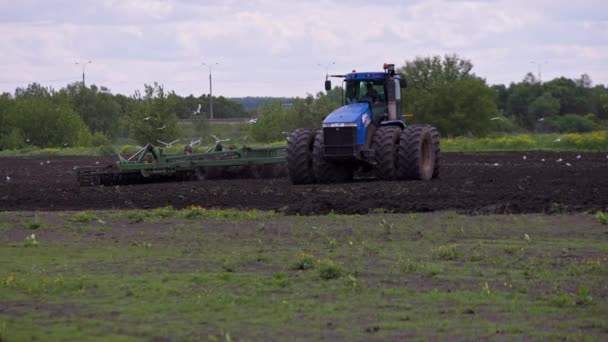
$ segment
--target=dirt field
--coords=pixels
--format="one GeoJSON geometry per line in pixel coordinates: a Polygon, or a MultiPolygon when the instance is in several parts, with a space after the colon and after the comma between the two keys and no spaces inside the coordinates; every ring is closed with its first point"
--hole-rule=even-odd
{"type": "Polygon", "coordinates": [[[111,157],[36,157],[0,158],[0,210],[67,210],[152,208],[170,205],[179,208],[195,205],[206,207],[275,210],[291,214],[324,214],[333,211],[337,213],[366,213],[376,208],[397,212],[421,212],[451,209],[467,213],[516,213],[592,211],[608,208],[608,159],[605,153],[579,153],[532,152],[520,153],[443,153],[441,179],[428,182],[414,181],[401,182],[359,181],[345,184],[292,186],[287,178],[275,179],[239,179],[108,187],[88,187],[80,188],[76,180],[75,166],[106,165],[116,161],[111,157]]]}

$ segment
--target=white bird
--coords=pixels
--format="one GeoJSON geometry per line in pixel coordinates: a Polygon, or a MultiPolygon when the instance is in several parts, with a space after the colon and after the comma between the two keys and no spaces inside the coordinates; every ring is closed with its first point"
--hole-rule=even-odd
{"type": "Polygon", "coordinates": [[[44,162],[40,162],[40,165],[44,165],[44,162]]]}
{"type": "Polygon", "coordinates": [[[153,118],[151,116],[147,116],[149,117],[146,117],[142,120],[147,121],[153,118]]]}
{"type": "Polygon", "coordinates": [[[26,142],[29,143],[30,141],[30,139],[28,138],[26,138],[26,142]]]}
{"type": "Polygon", "coordinates": [[[559,137],[557,138],[552,142],[560,142],[561,140],[561,138],[559,137]]]}
{"type": "Polygon", "coordinates": [[[494,166],[499,166],[501,165],[497,162],[492,165],[494,166]]]}
{"type": "Polygon", "coordinates": [[[164,126],[157,128],[157,130],[162,130],[166,128],[166,125],[162,125],[164,126]]]}
{"type": "Polygon", "coordinates": [[[179,141],[179,140],[179,139],[172,142],[168,143],[158,140],[156,141],[164,145],[169,148],[170,148],[174,145],[173,144],[179,141]]]}
{"type": "Polygon", "coordinates": [[[493,121],[496,120],[500,120],[504,121],[504,118],[500,117],[494,117],[489,120],[493,121]]]}
{"type": "Polygon", "coordinates": [[[537,120],[541,122],[544,121],[544,117],[542,117],[537,120]]]}
{"type": "Polygon", "coordinates": [[[524,160],[528,159],[527,158],[524,154],[523,159],[524,160]]]}
{"type": "Polygon", "coordinates": [[[66,147],[68,146],[68,143],[64,143],[63,146],[66,147]]]}
{"type": "Polygon", "coordinates": [[[46,163],[49,164],[50,164],[50,160],[47,160],[46,163]]]}
{"type": "Polygon", "coordinates": [[[97,162],[94,164],[98,165],[99,163],[99,161],[95,161],[97,162]]]}
{"type": "Polygon", "coordinates": [[[566,163],[565,165],[567,166],[571,166],[571,164],[567,162],[566,163]]]}
{"type": "Polygon", "coordinates": [[[581,155],[577,155],[576,158],[577,159],[581,159],[581,155]]]}
{"type": "Polygon", "coordinates": [[[555,161],[558,163],[559,163],[563,161],[563,160],[564,159],[560,158],[555,161]]]}
{"type": "Polygon", "coordinates": [[[249,124],[253,124],[257,123],[257,118],[251,118],[248,122],[249,124]]]}
{"type": "Polygon", "coordinates": [[[6,181],[9,182],[11,181],[11,178],[8,176],[6,176],[6,181]]]}
{"type": "Polygon", "coordinates": [[[78,168],[78,166],[74,166],[73,170],[77,170],[78,168]]]}
{"type": "Polygon", "coordinates": [[[200,102],[198,105],[198,109],[197,107],[196,111],[193,112],[193,115],[200,114],[201,106],[200,102]]]}
{"type": "Polygon", "coordinates": [[[541,162],[545,162],[545,159],[543,158],[542,157],[541,162]]]}

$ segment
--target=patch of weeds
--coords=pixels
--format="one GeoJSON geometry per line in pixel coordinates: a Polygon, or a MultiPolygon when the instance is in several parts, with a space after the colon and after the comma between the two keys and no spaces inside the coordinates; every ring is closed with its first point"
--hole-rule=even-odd
{"type": "Polygon", "coordinates": [[[273,275],[271,282],[270,282],[273,287],[283,288],[287,287],[291,285],[291,282],[289,281],[288,274],[285,272],[275,272],[273,275]]]}
{"type": "Polygon", "coordinates": [[[605,212],[599,211],[598,210],[594,216],[596,219],[598,223],[606,225],[608,224],[608,211],[605,212]]]}
{"type": "Polygon", "coordinates": [[[209,209],[198,206],[191,206],[179,211],[179,216],[189,219],[209,218],[209,219],[233,221],[252,221],[271,218],[277,216],[277,212],[273,211],[247,210],[223,209],[209,209]]]}
{"type": "Polygon", "coordinates": [[[568,210],[568,206],[565,204],[556,202],[552,202],[549,208],[548,207],[548,212],[551,214],[555,214],[566,213],[568,210]]]}
{"type": "Polygon", "coordinates": [[[166,207],[155,208],[157,209],[141,210],[128,212],[127,217],[134,222],[149,222],[158,221],[162,219],[172,217],[176,215],[175,209],[171,206],[164,206],[166,207]]]}
{"type": "Polygon", "coordinates": [[[317,263],[319,264],[318,269],[320,279],[328,280],[335,279],[339,278],[346,273],[345,269],[340,265],[331,260],[327,259],[325,260],[319,260],[317,263]]]}
{"type": "Polygon", "coordinates": [[[148,242],[133,242],[132,245],[138,247],[146,248],[147,249],[152,248],[152,244],[148,242]]]}
{"type": "Polygon", "coordinates": [[[503,252],[506,254],[511,255],[515,254],[518,248],[515,246],[507,246],[503,248],[503,252]]]}
{"type": "Polygon", "coordinates": [[[326,248],[330,251],[334,251],[337,246],[337,242],[336,238],[332,237],[326,237],[326,248]]]}
{"type": "Polygon", "coordinates": [[[559,307],[587,306],[591,304],[593,300],[593,298],[589,289],[581,285],[578,290],[578,292],[574,294],[570,293],[561,293],[558,297],[553,299],[551,302],[555,305],[559,307]]]}
{"type": "Polygon", "coordinates": [[[223,261],[222,266],[221,266],[224,271],[228,273],[232,273],[236,271],[236,264],[233,260],[228,258],[224,258],[223,261]]]}
{"type": "Polygon", "coordinates": [[[38,247],[39,245],[39,243],[35,235],[36,234],[32,234],[30,235],[29,235],[25,238],[24,247],[28,248],[31,247],[38,247]]]}
{"type": "Polygon", "coordinates": [[[295,262],[292,264],[291,269],[298,270],[306,270],[311,269],[314,267],[315,263],[314,257],[310,254],[303,253],[299,253],[297,257],[295,262]]]}
{"type": "Polygon", "coordinates": [[[28,229],[32,230],[36,230],[41,228],[44,226],[43,222],[41,222],[38,216],[39,215],[35,215],[33,221],[28,221],[23,223],[23,226],[28,229]]]}
{"type": "Polygon", "coordinates": [[[375,246],[370,245],[365,239],[363,242],[362,240],[362,246],[365,253],[371,256],[371,255],[375,255],[379,254],[379,248],[375,246]]]}
{"type": "Polygon", "coordinates": [[[482,248],[479,244],[472,249],[471,254],[469,258],[470,261],[474,262],[478,262],[484,260],[486,256],[482,249],[482,248]]]}
{"type": "Polygon", "coordinates": [[[86,212],[81,212],[73,214],[68,215],[64,218],[68,221],[73,222],[82,222],[80,223],[95,221],[100,221],[99,217],[94,213],[85,211],[86,212]]]}
{"type": "Polygon", "coordinates": [[[382,218],[381,222],[379,224],[382,228],[387,239],[390,239],[394,225],[392,223],[388,223],[385,218],[382,218]]]}
{"type": "Polygon", "coordinates": [[[397,261],[400,266],[400,271],[406,273],[419,274],[433,277],[443,272],[443,266],[436,264],[426,264],[422,262],[412,260],[408,258],[401,258],[397,261]]]}
{"type": "Polygon", "coordinates": [[[482,296],[489,297],[491,295],[491,291],[488,282],[484,282],[486,283],[482,286],[481,293],[482,296]]]}
{"type": "Polygon", "coordinates": [[[458,245],[454,244],[450,244],[452,245],[444,245],[431,248],[431,252],[432,252],[434,258],[442,260],[456,260],[460,255],[459,251],[457,249],[458,245]]]}
{"type": "Polygon", "coordinates": [[[374,209],[370,209],[369,212],[371,214],[383,214],[394,213],[394,209],[380,208],[372,208],[374,209]]]}

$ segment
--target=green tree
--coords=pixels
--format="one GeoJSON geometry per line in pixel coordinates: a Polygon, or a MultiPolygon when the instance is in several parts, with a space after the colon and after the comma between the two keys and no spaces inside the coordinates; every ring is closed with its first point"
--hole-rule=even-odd
{"type": "Polygon", "coordinates": [[[129,111],[129,128],[132,135],[139,143],[156,143],[157,140],[168,141],[176,138],[178,134],[177,119],[175,112],[175,97],[169,97],[165,92],[162,86],[156,83],[152,86],[146,84],[143,97],[138,91],[134,96],[135,101],[129,111]]]}
{"type": "Polygon", "coordinates": [[[461,59],[455,55],[447,55],[443,57],[438,56],[421,58],[406,62],[405,66],[400,68],[399,72],[404,75],[408,81],[408,87],[405,91],[405,106],[408,112],[414,113],[414,122],[428,123],[434,125],[442,134],[459,135],[470,133],[481,135],[487,134],[490,130],[491,124],[490,118],[497,115],[496,96],[496,91],[487,86],[485,81],[471,73],[473,65],[470,61],[461,59]]]}
{"type": "Polygon", "coordinates": [[[546,92],[541,96],[537,97],[529,106],[528,111],[533,119],[537,119],[547,117],[558,114],[560,110],[560,105],[559,100],[553,97],[550,93],[546,92]]]}
{"type": "Polygon", "coordinates": [[[6,118],[6,125],[12,129],[10,134],[12,139],[19,137],[30,144],[41,147],[88,146],[91,141],[91,134],[87,127],[77,113],[73,111],[68,102],[61,98],[52,98],[48,96],[42,96],[40,97],[22,97],[16,98],[6,118]]]}
{"type": "Polygon", "coordinates": [[[74,110],[80,115],[92,132],[100,132],[112,138],[117,136],[119,130],[120,118],[126,115],[126,113],[107,88],[103,87],[99,88],[94,85],[87,87],[82,87],[81,83],[77,82],[69,85],[59,91],[60,95],[68,97],[74,110]]]}

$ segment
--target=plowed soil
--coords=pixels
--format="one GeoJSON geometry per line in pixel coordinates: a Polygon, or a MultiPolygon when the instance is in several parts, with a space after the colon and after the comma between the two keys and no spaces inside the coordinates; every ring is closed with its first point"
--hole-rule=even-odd
{"type": "Polygon", "coordinates": [[[75,166],[108,165],[116,160],[110,157],[0,157],[0,210],[75,210],[152,208],[170,205],[179,208],[195,205],[205,207],[274,210],[289,214],[364,213],[379,209],[396,212],[418,212],[444,210],[454,210],[471,214],[593,211],[608,208],[608,159],[606,153],[581,153],[528,152],[520,153],[442,153],[440,179],[429,181],[400,181],[396,182],[368,181],[326,185],[291,185],[289,178],[267,179],[242,179],[216,180],[119,186],[79,187],[76,178],[75,166]]]}

